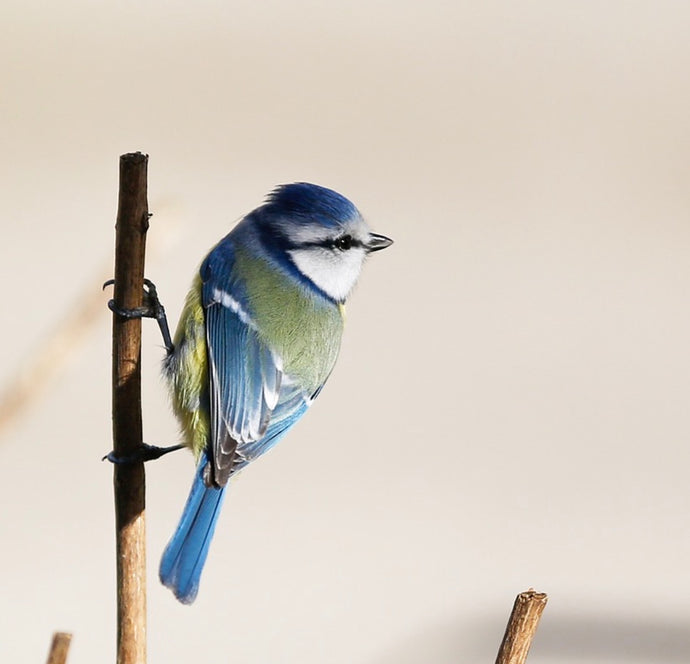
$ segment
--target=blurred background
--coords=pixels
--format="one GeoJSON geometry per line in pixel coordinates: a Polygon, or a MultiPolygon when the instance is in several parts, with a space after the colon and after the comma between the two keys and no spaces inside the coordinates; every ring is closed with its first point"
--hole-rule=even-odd
{"type": "MultiPolygon", "coordinates": [[[[240,477],[228,497],[195,605],[182,607],[157,580],[158,559],[181,514],[194,469],[190,454],[178,453],[148,466],[149,662],[186,662],[414,664],[493,661],[515,594],[532,586],[550,597],[528,661],[533,664],[690,662],[688,558],[690,331],[689,293],[690,7],[686,2],[359,0],[343,3],[228,0],[46,3],[5,0],[0,8],[0,105],[3,320],[0,348],[0,543],[0,661],[43,662],[54,629],[73,631],[70,664],[113,661],[115,649],[115,579],[112,468],[99,459],[110,449],[110,315],[100,286],[112,273],[119,154],[139,150],[149,154],[150,231],[147,275],[156,282],[174,326],[193,274],[207,250],[276,184],[306,179],[335,189],[352,199],[377,231],[395,238],[394,247],[371,258],[350,304],[341,360],[315,407],[282,444],[240,477]]],[[[158,371],[164,351],[154,322],[144,323],[144,434],[149,443],[172,444],[179,436],[158,371]]]]}

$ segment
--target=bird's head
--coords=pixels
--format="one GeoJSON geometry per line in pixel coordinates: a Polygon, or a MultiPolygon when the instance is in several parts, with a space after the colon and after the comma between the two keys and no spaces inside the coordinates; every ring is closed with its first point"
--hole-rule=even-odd
{"type": "Polygon", "coordinates": [[[387,247],[393,242],[389,238],[371,232],[358,210],[349,200],[332,190],[309,183],[295,183],[278,187],[269,195],[265,204],[258,211],[257,220],[262,231],[261,236],[273,253],[278,252],[288,259],[301,275],[336,302],[344,302],[355,284],[367,254],[387,247]]]}

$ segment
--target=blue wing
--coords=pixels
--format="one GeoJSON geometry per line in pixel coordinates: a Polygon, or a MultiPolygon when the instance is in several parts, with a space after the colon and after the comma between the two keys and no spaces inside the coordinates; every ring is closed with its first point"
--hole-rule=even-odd
{"type": "Polygon", "coordinates": [[[211,448],[208,452],[210,468],[210,484],[223,487],[231,474],[270,448],[303,414],[311,401],[310,397],[283,373],[281,358],[261,340],[253,319],[242,281],[234,271],[234,251],[230,242],[223,242],[213,250],[201,268],[202,284],[202,300],[205,311],[209,369],[209,392],[211,435],[211,448]]]}
{"type": "Polygon", "coordinates": [[[241,469],[253,460],[273,447],[301,417],[310,405],[312,400],[306,393],[295,385],[284,379],[276,407],[273,411],[269,425],[264,435],[259,439],[248,442],[238,448],[237,470],[241,469]]]}

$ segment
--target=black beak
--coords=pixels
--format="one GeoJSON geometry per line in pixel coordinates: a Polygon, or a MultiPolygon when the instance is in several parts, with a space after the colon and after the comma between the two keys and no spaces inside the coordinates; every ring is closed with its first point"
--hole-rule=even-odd
{"type": "Polygon", "coordinates": [[[370,233],[369,238],[365,246],[368,252],[372,252],[377,251],[384,249],[392,244],[393,240],[385,236],[378,234],[374,233],[370,233]]]}

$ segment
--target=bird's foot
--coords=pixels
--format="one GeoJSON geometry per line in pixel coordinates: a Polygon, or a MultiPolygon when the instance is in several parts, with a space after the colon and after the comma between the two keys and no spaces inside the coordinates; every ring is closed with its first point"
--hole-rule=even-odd
{"type": "MultiPolygon", "coordinates": [[[[108,305],[109,309],[121,317],[129,319],[146,317],[158,319],[165,317],[165,310],[158,297],[157,290],[154,283],[148,279],[144,279],[144,284],[143,305],[139,307],[128,309],[118,307],[113,299],[109,300],[108,305]]],[[[115,283],[115,279],[109,279],[103,285],[103,289],[115,283]]]]}
{"type": "MultiPolygon", "coordinates": [[[[163,339],[166,350],[172,354],[174,347],[170,333],[165,310],[158,296],[156,287],[154,283],[148,279],[144,279],[143,306],[129,309],[119,307],[112,298],[108,303],[108,308],[117,315],[125,319],[146,318],[154,318],[158,323],[163,339]]],[[[113,278],[103,283],[103,289],[115,283],[113,278]]]]}
{"type": "Polygon", "coordinates": [[[102,460],[107,460],[115,464],[121,465],[126,464],[141,463],[157,459],[166,454],[184,448],[186,445],[180,444],[167,447],[160,447],[142,443],[141,447],[131,454],[124,456],[118,456],[112,451],[103,457],[102,460]]]}

